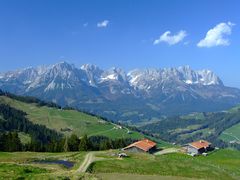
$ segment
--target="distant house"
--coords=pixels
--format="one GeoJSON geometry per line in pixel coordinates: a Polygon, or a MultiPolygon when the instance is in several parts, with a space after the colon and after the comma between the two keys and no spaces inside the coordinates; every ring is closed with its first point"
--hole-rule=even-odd
{"type": "Polygon", "coordinates": [[[197,154],[201,154],[213,149],[212,145],[210,145],[212,144],[204,140],[198,140],[200,141],[193,142],[189,144],[188,144],[187,148],[187,152],[190,154],[197,155],[197,154]]]}
{"type": "Polygon", "coordinates": [[[155,151],[156,149],[156,143],[152,141],[147,139],[143,139],[143,140],[138,141],[122,149],[125,151],[132,152],[142,152],[151,153],[155,151]]]}

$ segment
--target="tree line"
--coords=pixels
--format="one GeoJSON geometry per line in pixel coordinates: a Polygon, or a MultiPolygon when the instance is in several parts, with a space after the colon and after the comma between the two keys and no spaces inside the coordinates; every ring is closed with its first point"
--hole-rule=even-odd
{"type": "Polygon", "coordinates": [[[80,139],[77,135],[73,134],[69,137],[65,137],[57,141],[52,141],[46,144],[38,142],[33,139],[29,143],[25,144],[21,143],[21,141],[16,130],[15,132],[4,132],[0,134],[0,151],[10,152],[23,151],[47,152],[59,152],[82,151],[95,151],[113,149],[117,149],[122,148],[130,144],[131,143],[135,142],[135,140],[129,138],[121,139],[117,139],[113,140],[107,137],[103,136],[95,136],[87,137],[87,135],[85,135],[81,138],[80,139]]]}

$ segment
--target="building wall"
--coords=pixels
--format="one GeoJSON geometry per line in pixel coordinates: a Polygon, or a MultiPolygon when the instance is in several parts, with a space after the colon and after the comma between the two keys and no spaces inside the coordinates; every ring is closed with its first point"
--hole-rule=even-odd
{"type": "Polygon", "coordinates": [[[128,152],[139,153],[146,152],[136,147],[131,147],[127,149],[124,150],[128,152]]]}
{"type": "Polygon", "coordinates": [[[205,148],[197,149],[191,146],[189,146],[188,145],[187,150],[188,153],[201,154],[211,149],[210,148],[210,147],[206,149],[205,148]]]}
{"type": "Polygon", "coordinates": [[[188,153],[199,154],[198,150],[195,148],[191,146],[189,146],[188,145],[187,150],[188,153]]]}

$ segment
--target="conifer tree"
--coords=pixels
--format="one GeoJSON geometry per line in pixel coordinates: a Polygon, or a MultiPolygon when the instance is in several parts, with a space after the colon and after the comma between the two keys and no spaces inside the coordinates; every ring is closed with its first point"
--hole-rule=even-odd
{"type": "Polygon", "coordinates": [[[87,135],[84,135],[81,139],[80,141],[79,148],[80,151],[87,151],[89,147],[88,143],[88,139],[87,135]]]}
{"type": "Polygon", "coordinates": [[[65,137],[64,146],[63,150],[64,152],[68,152],[69,151],[68,142],[68,137],[65,137]]]}

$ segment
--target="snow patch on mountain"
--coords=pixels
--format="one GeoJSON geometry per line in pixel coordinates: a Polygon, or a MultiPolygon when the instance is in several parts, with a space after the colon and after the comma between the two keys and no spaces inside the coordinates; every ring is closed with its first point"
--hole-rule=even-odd
{"type": "Polygon", "coordinates": [[[98,88],[103,87],[103,84],[107,83],[109,87],[110,93],[114,94],[117,92],[129,94],[134,90],[138,90],[145,91],[149,93],[157,89],[167,92],[173,83],[177,87],[183,87],[178,90],[184,90],[184,84],[189,86],[196,85],[208,86],[213,85],[223,85],[223,84],[219,77],[209,70],[202,70],[194,71],[188,66],[183,66],[176,68],[167,68],[159,69],[155,68],[149,69],[137,69],[130,71],[127,73],[123,70],[119,68],[111,68],[107,70],[103,70],[95,65],[89,64],[85,64],[78,68],[73,65],[66,62],[62,62],[48,66],[40,66],[36,68],[31,67],[20,70],[0,74],[1,81],[6,82],[22,83],[25,87],[25,91],[29,92],[40,87],[44,87],[44,91],[48,91],[56,89],[74,88],[76,85],[83,84],[98,88]]]}
{"type": "Polygon", "coordinates": [[[100,78],[104,81],[105,80],[117,80],[118,78],[116,74],[112,74],[108,75],[105,77],[100,78]]]}

